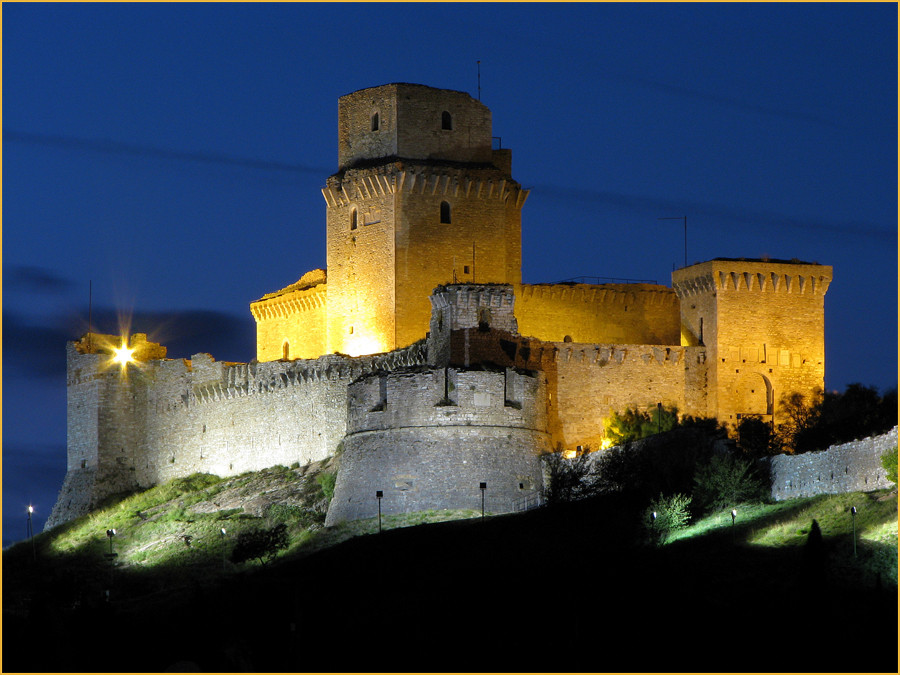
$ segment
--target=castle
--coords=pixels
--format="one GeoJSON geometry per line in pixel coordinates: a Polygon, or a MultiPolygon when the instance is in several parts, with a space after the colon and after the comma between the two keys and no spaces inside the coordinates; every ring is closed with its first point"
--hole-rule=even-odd
{"type": "Polygon", "coordinates": [[[480,506],[483,497],[490,512],[508,512],[541,491],[541,453],[604,445],[603,419],[617,411],[666,405],[690,415],[715,417],[732,428],[747,414],[778,424],[780,394],[824,387],[824,297],[833,274],[830,266],[794,261],[715,259],[674,270],[671,287],[642,283],[521,283],[521,212],[529,193],[511,176],[511,151],[494,147],[490,109],[466,93],[397,82],[341,96],[338,106],[338,168],[322,190],[326,205],[326,266],[249,305],[257,326],[257,356],[248,363],[216,362],[208,353],[167,360],[165,348],[136,333],[128,339],[133,361],[111,368],[111,354],[123,338],[91,334],[67,345],[68,471],[48,528],[84,513],[105,496],[196,472],[231,475],[279,464],[307,463],[340,454],[340,469],[326,524],[376,515],[376,490],[384,513],[480,506]]]}

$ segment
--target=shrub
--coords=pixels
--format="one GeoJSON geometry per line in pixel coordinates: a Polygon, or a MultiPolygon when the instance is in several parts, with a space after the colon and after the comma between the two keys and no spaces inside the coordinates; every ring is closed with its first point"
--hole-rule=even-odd
{"type": "Polygon", "coordinates": [[[886,471],[886,475],[887,479],[896,485],[898,481],[898,447],[895,446],[881,457],[881,462],[886,471]]]}
{"type": "Polygon", "coordinates": [[[264,566],[276,557],[278,551],[287,547],[289,542],[287,528],[285,523],[281,523],[269,529],[251,529],[240,532],[231,555],[231,561],[237,564],[256,559],[264,566]]]}
{"type": "Polygon", "coordinates": [[[717,440],[723,437],[725,433],[714,420],[690,420],[690,426],[682,426],[668,434],[656,436],[637,443],[631,443],[610,449],[602,453],[595,462],[596,484],[599,491],[631,493],[645,503],[658,494],[692,493],[697,466],[705,462],[712,453],[717,440]]]}
{"type": "Polygon", "coordinates": [[[319,485],[324,496],[330,502],[333,496],[336,482],[336,473],[323,471],[316,476],[316,480],[319,485]]]}
{"type": "Polygon", "coordinates": [[[663,545],[673,531],[685,528],[690,520],[689,508],[692,500],[691,496],[678,493],[665,498],[661,493],[644,512],[644,523],[652,542],[663,545]]]}
{"type": "Polygon", "coordinates": [[[765,499],[769,492],[768,479],[754,465],[752,461],[726,454],[712,456],[708,462],[699,466],[694,477],[694,496],[699,507],[708,511],[747,502],[759,502],[765,499]]]}

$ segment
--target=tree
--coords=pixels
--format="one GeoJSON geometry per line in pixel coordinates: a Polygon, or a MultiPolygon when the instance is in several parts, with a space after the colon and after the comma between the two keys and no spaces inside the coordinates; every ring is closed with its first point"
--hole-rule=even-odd
{"type": "Polygon", "coordinates": [[[769,493],[769,481],[754,464],[752,460],[736,457],[730,454],[720,454],[712,456],[708,462],[699,466],[694,478],[695,485],[693,494],[698,506],[707,511],[749,502],[761,502],[769,493]]]}
{"type": "Polygon", "coordinates": [[[798,453],[825,449],[829,446],[887,432],[897,424],[897,390],[891,390],[880,396],[876,389],[856,383],[848,386],[844,393],[816,391],[809,399],[796,392],[783,396],[781,400],[781,411],[786,420],[777,430],[778,440],[788,452],[798,453]]]}
{"type": "Polygon", "coordinates": [[[756,458],[780,453],[782,449],[778,438],[771,425],[757,416],[744,416],[737,426],[738,438],[738,444],[747,456],[756,458]]]}
{"type": "Polygon", "coordinates": [[[237,564],[256,559],[264,566],[275,558],[280,550],[287,548],[289,542],[287,527],[283,522],[270,529],[254,529],[246,530],[240,533],[231,554],[231,561],[237,564]]]}
{"type": "Polygon", "coordinates": [[[574,458],[566,458],[561,451],[551,453],[544,458],[546,473],[542,495],[544,503],[550,505],[577,500],[591,495],[594,491],[593,480],[593,470],[589,446],[578,452],[574,458]]]}
{"type": "Polygon", "coordinates": [[[630,408],[621,413],[616,412],[604,421],[605,435],[615,446],[624,443],[648,437],[658,433],[672,430],[678,423],[678,411],[676,407],[654,406],[648,412],[630,408]]]}

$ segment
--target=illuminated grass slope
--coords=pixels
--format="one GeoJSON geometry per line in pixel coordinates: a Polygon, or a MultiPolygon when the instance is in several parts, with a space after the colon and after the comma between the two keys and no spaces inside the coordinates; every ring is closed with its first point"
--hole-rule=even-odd
{"type": "Polygon", "coordinates": [[[740,505],[733,530],[729,511],[699,520],[658,548],[648,545],[639,515],[645,506],[614,495],[515,515],[481,518],[479,513],[430,512],[383,519],[379,536],[377,518],[328,529],[321,527],[326,501],[316,476],[330,465],[277,468],[224,480],[197,474],[117,501],[35,539],[36,564],[28,541],[4,551],[4,670],[160,671],[184,661],[207,671],[359,671],[446,670],[837,671],[851,653],[848,671],[889,672],[896,667],[897,498],[882,492],[824,496],[765,505],[740,505]],[[287,524],[291,543],[272,565],[230,563],[230,548],[241,529],[268,527],[280,522],[287,524]],[[774,661],[771,651],[749,645],[782,634],[797,646],[774,661]],[[634,651],[635,633],[676,641],[668,647],[634,651]],[[815,556],[807,544],[813,518],[824,536],[815,556]],[[847,653],[815,645],[866,644],[847,653]],[[853,554],[851,505],[856,507],[857,553],[853,554]],[[116,568],[107,562],[112,527],[116,568]]]}

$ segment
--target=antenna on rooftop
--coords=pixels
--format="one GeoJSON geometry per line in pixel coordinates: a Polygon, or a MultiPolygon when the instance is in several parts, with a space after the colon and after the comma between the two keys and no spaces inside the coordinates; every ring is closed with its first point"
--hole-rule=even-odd
{"type": "Polygon", "coordinates": [[[478,99],[480,102],[481,98],[481,94],[480,73],[480,60],[476,60],[477,66],[477,81],[478,99]]]}

